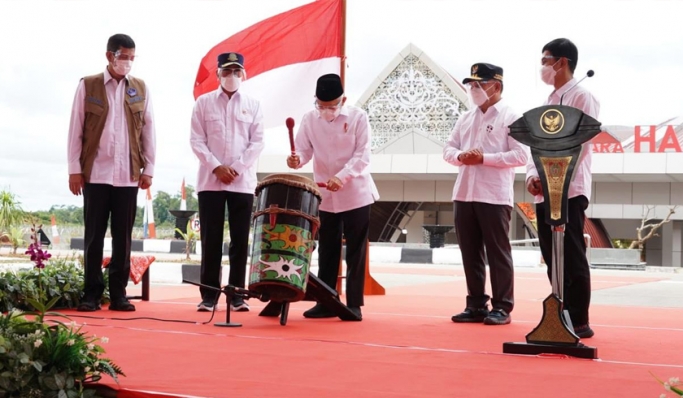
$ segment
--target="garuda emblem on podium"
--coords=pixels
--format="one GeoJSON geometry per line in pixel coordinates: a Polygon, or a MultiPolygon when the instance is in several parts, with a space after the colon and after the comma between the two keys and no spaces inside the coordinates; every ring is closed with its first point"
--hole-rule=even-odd
{"type": "Polygon", "coordinates": [[[540,122],[541,129],[548,134],[553,135],[561,131],[564,126],[564,115],[556,109],[548,109],[542,114],[540,122]]]}

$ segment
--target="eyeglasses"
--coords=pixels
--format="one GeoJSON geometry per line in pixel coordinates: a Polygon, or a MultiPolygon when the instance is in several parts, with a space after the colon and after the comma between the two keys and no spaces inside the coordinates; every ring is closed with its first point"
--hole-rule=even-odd
{"type": "Polygon", "coordinates": [[[231,68],[227,68],[225,69],[221,69],[219,74],[223,77],[228,77],[232,75],[237,76],[235,77],[241,78],[243,75],[243,70],[241,69],[231,68]]]}
{"type": "Polygon", "coordinates": [[[136,55],[132,55],[126,54],[121,53],[119,49],[118,51],[114,52],[113,52],[115,59],[125,61],[127,60],[134,61],[136,57],[136,55]]]}
{"type": "Polygon", "coordinates": [[[562,58],[566,58],[569,63],[571,60],[571,59],[564,57],[559,57],[550,55],[546,55],[541,57],[541,63],[542,65],[546,65],[547,61],[553,59],[557,60],[562,58]]]}
{"type": "Polygon", "coordinates": [[[325,106],[321,105],[316,101],[314,103],[315,108],[318,110],[323,110],[327,109],[331,110],[335,110],[341,106],[342,102],[342,100],[340,100],[337,104],[329,106],[325,106]]]}
{"type": "Polygon", "coordinates": [[[465,84],[465,86],[471,89],[477,87],[481,88],[485,88],[483,86],[491,87],[489,85],[489,83],[494,83],[494,80],[482,80],[480,81],[471,81],[465,84]]]}
{"type": "Polygon", "coordinates": [[[480,81],[471,81],[467,83],[466,84],[467,87],[471,88],[480,87],[480,85],[488,83],[488,81],[486,80],[482,80],[480,81]]]}

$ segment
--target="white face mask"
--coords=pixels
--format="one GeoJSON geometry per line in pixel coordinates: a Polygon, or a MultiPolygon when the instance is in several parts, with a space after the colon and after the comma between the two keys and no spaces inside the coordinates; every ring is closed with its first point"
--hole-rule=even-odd
{"type": "Polygon", "coordinates": [[[125,76],[129,73],[132,67],[132,61],[130,60],[123,60],[115,59],[113,65],[113,69],[118,75],[125,76]]]}
{"type": "Polygon", "coordinates": [[[472,101],[475,105],[479,107],[480,106],[487,102],[489,98],[488,94],[485,90],[480,87],[474,87],[469,90],[470,97],[472,101]]]}
{"type": "Polygon", "coordinates": [[[549,85],[554,85],[557,72],[557,71],[554,70],[553,65],[544,65],[541,69],[541,78],[543,82],[549,85]]]}
{"type": "Polygon", "coordinates": [[[330,122],[334,121],[339,115],[341,111],[341,107],[339,107],[334,110],[328,109],[318,110],[320,116],[327,121],[330,122]]]}
{"type": "Polygon", "coordinates": [[[241,84],[241,79],[236,76],[232,75],[225,77],[221,77],[221,85],[226,91],[230,92],[234,92],[238,90],[241,84]]]}

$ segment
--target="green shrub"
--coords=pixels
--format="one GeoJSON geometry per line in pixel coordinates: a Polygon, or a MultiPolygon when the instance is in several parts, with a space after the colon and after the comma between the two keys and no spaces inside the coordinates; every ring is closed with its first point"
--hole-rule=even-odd
{"type": "MultiPolygon", "coordinates": [[[[15,309],[26,311],[32,311],[37,310],[26,299],[39,300],[39,286],[42,286],[46,303],[55,297],[59,297],[54,309],[74,308],[78,306],[82,297],[84,284],[84,273],[82,263],[82,257],[70,256],[63,258],[52,258],[41,271],[37,268],[25,269],[0,273],[0,312],[5,312],[15,309]]],[[[103,273],[105,284],[105,289],[102,299],[102,304],[109,303],[108,277],[108,270],[104,269],[103,273]]]]}

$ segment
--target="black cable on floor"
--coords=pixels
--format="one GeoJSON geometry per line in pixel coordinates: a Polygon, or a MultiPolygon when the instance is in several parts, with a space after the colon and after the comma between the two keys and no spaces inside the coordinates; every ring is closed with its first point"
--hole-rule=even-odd
{"type": "MultiPolygon", "coordinates": [[[[150,317],[144,317],[122,318],[110,318],[93,316],[83,315],[65,315],[66,317],[71,318],[81,318],[101,320],[129,321],[136,320],[150,320],[164,322],[186,323],[193,324],[202,324],[202,325],[210,323],[213,319],[216,311],[216,306],[214,306],[209,320],[204,322],[192,321],[185,320],[169,319],[150,317]]],[[[230,308],[226,309],[230,311],[230,308]]]]}

